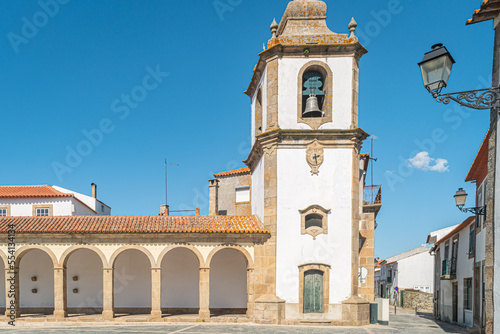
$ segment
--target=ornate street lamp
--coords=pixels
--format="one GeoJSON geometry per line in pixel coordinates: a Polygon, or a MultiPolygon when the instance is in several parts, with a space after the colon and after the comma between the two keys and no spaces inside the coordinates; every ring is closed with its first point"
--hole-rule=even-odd
{"type": "Polygon", "coordinates": [[[477,216],[481,215],[486,216],[486,205],[482,207],[467,208],[463,208],[465,204],[467,196],[468,196],[466,192],[463,188],[459,188],[454,197],[456,202],[456,206],[458,207],[460,211],[465,212],[469,212],[474,214],[477,216]]]}
{"type": "Polygon", "coordinates": [[[450,93],[440,95],[441,90],[447,86],[452,67],[455,62],[451,55],[443,44],[434,44],[430,52],[426,53],[422,61],[418,65],[420,66],[425,87],[439,103],[448,104],[452,100],[464,106],[474,109],[488,109],[500,107],[500,87],[494,87],[486,89],[474,90],[450,93]]]}

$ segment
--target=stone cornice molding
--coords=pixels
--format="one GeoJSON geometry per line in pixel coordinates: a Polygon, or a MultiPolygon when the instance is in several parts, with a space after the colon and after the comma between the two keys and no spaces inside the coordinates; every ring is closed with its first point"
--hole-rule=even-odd
{"type": "Polygon", "coordinates": [[[277,149],[297,149],[304,148],[312,143],[316,140],[325,148],[353,148],[359,152],[363,141],[370,135],[360,128],[346,130],[336,129],[302,130],[303,129],[277,129],[263,133],[256,137],[256,140],[247,159],[243,161],[253,172],[260,158],[265,154],[274,154],[277,149]]]}

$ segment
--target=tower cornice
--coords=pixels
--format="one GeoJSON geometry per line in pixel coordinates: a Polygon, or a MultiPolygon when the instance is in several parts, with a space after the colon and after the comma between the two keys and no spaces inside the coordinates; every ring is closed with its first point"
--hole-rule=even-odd
{"type": "Polygon", "coordinates": [[[263,133],[256,137],[256,140],[247,159],[242,161],[253,171],[262,156],[266,154],[272,154],[278,149],[293,149],[304,148],[316,140],[325,148],[353,148],[359,151],[363,142],[370,135],[360,128],[346,130],[336,129],[323,129],[313,130],[291,129],[277,129],[263,133]]]}

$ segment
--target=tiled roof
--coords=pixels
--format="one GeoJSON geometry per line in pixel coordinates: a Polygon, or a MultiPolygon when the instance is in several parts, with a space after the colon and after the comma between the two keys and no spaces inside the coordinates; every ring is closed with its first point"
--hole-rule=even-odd
{"type": "Polygon", "coordinates": [[[228,171],[215,174],[214,173],[214,177],[219,178],[217,177],[231,176],[235,175],[246,174],[250,173],[250,169],[249,167],[245,167],[239,169],[228,171]]]}
{"type": "Polygon", "coordinates": [[[470,181],[477,181],[482,174],[487,174],[488,166],[488,158],[489,136],[489,130],[483,141],[481,146],[467,175],[465,181],[469,182],[470,181]]]}
{"type": "Polygon", "coordinates": [[[23,198],[46,197],[73,197],[73,194],[65,193],[60,192],[48,185],[34,185],[30,186],[0,186],[0,198],[23,198]]]}
{"type": "Polygon", "coordinates": [[[481,22],[493,19],[499,15],[500,11],[500,0],[484,0],[481,4],[480,9],[474,10],[472,18],[467,20],[467,25],[481,22]]]}
{"type": "Polygon", "coordinates": [[[260,221],[256,216],[246,216],[74,216],[52,217],[0,217],[0,234],[7,233],[9,224],[14,224],[16,233],[64,233],[87,234],[128,233],[256,233],[263,234],[268,232],[264,230],[260,221]]]}
{"type": "Polygon", "coordinates": [[[472,216],[468,218],[454,229],[450,232],[435,243],[435,246],[439,245],[439,244],[448,239],[459,232],[463,229],[471,224],[475,219],[475,218],[476,217],[472,216]]]}

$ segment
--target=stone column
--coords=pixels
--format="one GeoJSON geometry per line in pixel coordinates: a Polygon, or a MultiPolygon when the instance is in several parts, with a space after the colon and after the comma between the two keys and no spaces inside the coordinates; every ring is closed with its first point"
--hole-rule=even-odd
{"type": "Polygon", "coordinates": [[[114,268],[103,268],[103,308],[102,317],[106,320],[110,320],[114,318],[114,268]]]}
{"type": "Polygon", "coordinates": [[[254,269],[252,268],[247,268],[247,315],[250,319],[253,315],[254,297],[253,275],[254,269]]]}
{"type": "Polygon", "coordinates": [[[162,319],[161,300],[161,268],[152,268],[151,276],[152,280],[152,294],[151,292],[152,299],[151,314],[151,318],[156,319],[162,319]]]}
{"type": "Polygon", "coordinates": [[[209,306],[210,296],[209,291],[210,293],[210,268],[200,268],[199,281],[199,317],[203,319],[210,318],[210,311],[209,306]]]}
{"type": "Polygon", "coordinates": [[[15,270],[5,269],[5,288],[6,306],[6,310],[5,315],[8,319],[8,321],[13,320],[20,316],[19,299],[19,270],[18,268],[15,270]]]}
{"type": "Polygon", "coordinates": [[[54,318],[63,318],[67,317],[67,276],[66,278],[67,269],[63,267],[55,268],[54,269],[54,318]]]}

